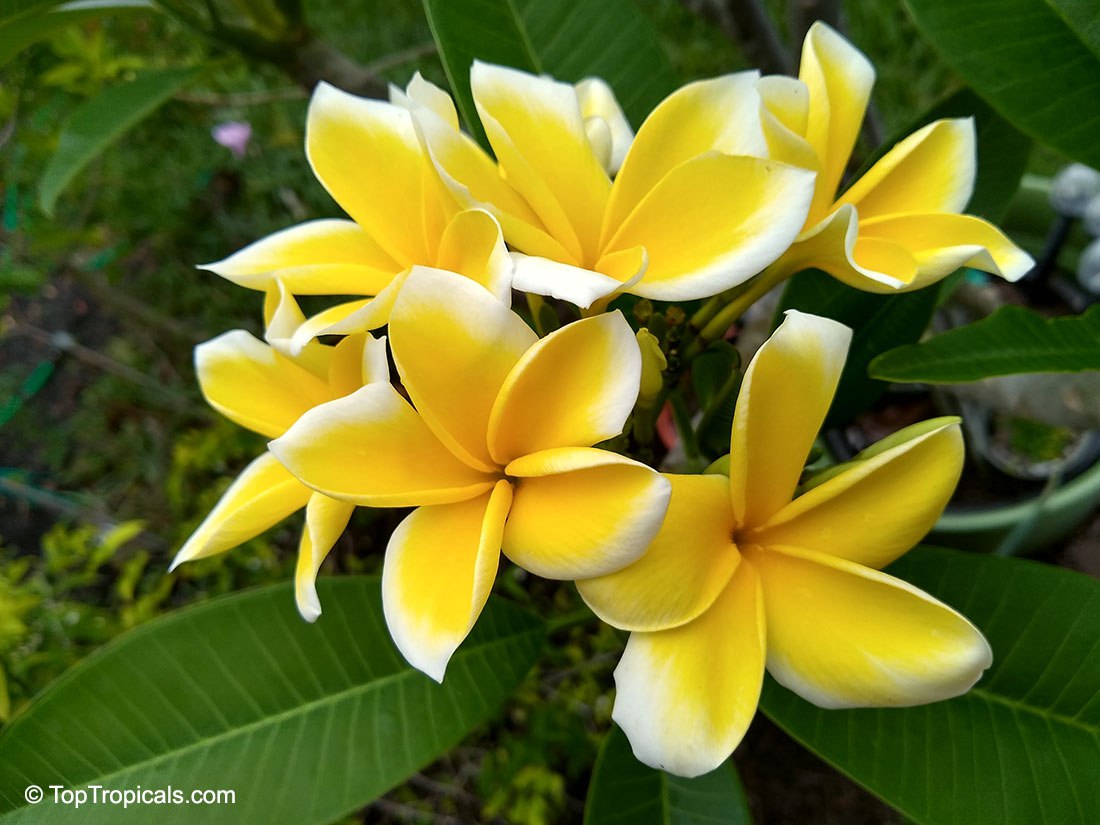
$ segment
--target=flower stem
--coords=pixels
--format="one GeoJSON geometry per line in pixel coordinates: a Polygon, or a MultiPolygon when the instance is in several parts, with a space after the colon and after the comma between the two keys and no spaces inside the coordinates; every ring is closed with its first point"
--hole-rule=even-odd
{"type": "MultiPolygon", "coordinates": [[[[689,361],[705,349],[707,345],[721,338],[729,328],[734,323],[757,301],[792,274],[792,270],[786,266],[780,266],[779,261],[766,269],[750,282],[746,288],[717,311],[711,312],[702,325],[700,331],[685,352],[685,359],[689,361]]],[[[702,313],[708,307],[704,306],[697,315],[702,313]]]]}

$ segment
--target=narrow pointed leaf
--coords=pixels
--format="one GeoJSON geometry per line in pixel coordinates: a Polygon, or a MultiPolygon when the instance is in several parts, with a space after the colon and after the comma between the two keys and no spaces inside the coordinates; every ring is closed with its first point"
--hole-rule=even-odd
{"type": "Polygon", "coordinates": [[[57,198],[79,172],[115,141],[198,76],[200,70],[190,68],[150,71],[131,82],[109,88],[84,103],[76,110],[62,129],[57,150],[48,163],[39,184],[39,205],[47,215],[52,215],[57,198]]]}
{"type": "Polygon", "coordinates": [[[487,719],[523,678],[541,649],[544,628],[538,619],[510,603],[492,598],[473,633],[453,657],[443,686],[410,668],[398,654],[385,629],[378,578],[344,576],[320,580],[318,588],[324,613],[314,626],[299,619],[290,586],[282,585],[234,594],[161,618],[126,634],[65,674],[0,733],[0,823],[81,823],[85,825],[156,822],[160,825],[195,823],[196,812],[186,804],[159,806],[88,805],[79,811],[51,801],[49,786],[126,788],[228,789],[236,791],[236,803],[201,807],[203,823],[325,824],[357,809],[441,755],[487,719]],[[46,800],[32,807],[24,801],[24,789],[32,783],[48,790],[46,800]]]}
{"type": "Polygon", "coordinates": [[[1029,309],[1013,306],[1003,307],[987,318],[937,335],[921,343],[896,348],[875,358],[871,365],[871,374],[878,379],[897,382],[954,383],[973,381],[993,376],[1045,372],[1075,372],[1100,370],[1100,304],[1081,315],[1048,319],[1029,309]]]}
{"type": "Polygon", "coordinates": [[[583,825],[750,825],[751,819],[745,794],[732,761],[728,760],[712,772],[693,779],[686,779],[647,767],[636,760],[624,732],[615,726],[606,736],[596,762],[589,788],[583,825]]]}
{"type": "Polygon", "coordinates": [[[1036,562],[918,547],[888,570],[958,609],[984,631],[994,651],[994,665],[967,695],[952,700],[909,709],[821,710],[768,680],[762,700],[763,711],[805,746],[918,823],[946,825],[994,822],[1004,825],[1092,822],[1100,808],[1100,631],[1100,581],[1036,562]]]}

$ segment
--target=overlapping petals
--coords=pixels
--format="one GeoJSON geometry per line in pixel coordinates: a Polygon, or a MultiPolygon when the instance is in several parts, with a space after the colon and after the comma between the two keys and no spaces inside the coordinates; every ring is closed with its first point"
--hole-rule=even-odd
{"type": "Polygon", "coordinates": [[[686,85],[659,105],[633,137],[608,87],[591,80],[574,86],[507,68],[475,62],[471,74],[473,96],[497,164],[428,106],[411,104],[418,129],[442,179],[460,204],[490,210],[502,226],[506,240],[517,250],[515,283],[524,290],[558,297],[586,307],[622,291],[658,299],[689,299],[709,296],[752,277],[786,250],[804,224],[813,192],[813,172],[761,158],[767,147],[761,123],[755,72],[686,85]]]}
{"type": "MultiPolygon", "coordinates": [[[[266,344],[241,330],[229,332],[196,348],[195,363],[201,389],[210,404],[236,423],[266,436],[280,436],[306,414],[367,384],[389,389],[385,342],[361,335],[347,337],[333,348],[312,342],[297,355],[289,353],[289,336],[304,317],[283,284],[275,283],[268,292],[266,307],[266,344]]],[[[224,552],[256,536],[305,506],[305,528],[301,536],[295,581],[296,599],[301,615],[312,622],[322,612],[314,584],[318,570],[349,521],[354,505],[316,493],[296,478],[269,452],[263,453],[242,472],[173,559],[172,569],[184,562],[224,552]]]]}
{"type": "Polygon", "coordinates": [[[309,103],[305,152],[317,178],[352,220],[319,219],[291,227],[254,243],[222,261],[203,266],[243,287],[268,291],[281,282],[290,294],[367,296],[335,305],[315,316],[296,330],[291,342],[295,354],[317,335],[354,334],[384,326],[404,279],[413,265],[435,266],[462,274],[485,286],[503,302],[510,301],[512,264],[497,221],[484,210],[463,210],[439,178],[421,144],[409,110],[414,104],[458,125],[449,96],[417,77],[404,93],[396,92],[397,103],[363,99],[320,83],[309,103]]]}
{"type": "Polygon", "coordinates": [[[739,742],[752,718],[765,664],[779,682],[822,707],[903,706],[950,698],[968,690],[992,661],[989,646],[978,630],[954,610],[907,584],[877,571],[920,540],[941,512],[961,472],[962,448],[957,419],[940,419],[911,427],[799,487],[802,466],[834,393],[850,337],[849,330],[827,319],[791,312],[748,367],[738,399],[731,438],[730,475],[672,476],[672,502],[665,524],[642,559],[614,573],[577,582],[585,601],[607,622],[634,631],[616,674],[618,693],[614,716],[630,738],[637,756],[648,764],[690,776],[713,770],[739,742]]]}
{"type": "Polygon", "coordinates": [[[450,272],[414,267],[393,307],[389,333],[394,360],[412,405],[390,384],[375,383],[308,411],[269,448],[298,479],[319,493],[359,505],[418,507],[393,536],[386,553],[383,590],[387,620],[400,650],[412,664],[440,681],[451,655],[472,627],[487,597],[501,550],[529,570],[554,579],[607,574],[637,559],[657,532],[668,504],[669,482],[643,464],[590,446],[621,432],[639,392],[640,356],[634,335],[619,312],[572,323],[541,340],[482,286],[450,272]]]}
{"type": "Polygon", "coordinates": [[[786,273],[817,266],[856,288],[878,292],[918,289],[940,279],[961,266],[971,266],[1014,281],[1024,275],[1035,263],[997,228],[980,218],[961,214],[973,191],[976,169],[976,138],[972,119],[947,119],[928,124],[894,146],[838,198],[838,189],[868,104],[874,73],[868,59],[826,24],[816,23],[805,36],[799,82],[783,78],[764,78],[759,88],[764,110],[761,117],[771,156],[819,172],[812,204],[803,233],[775,265],[775,272],[786,273]]]}

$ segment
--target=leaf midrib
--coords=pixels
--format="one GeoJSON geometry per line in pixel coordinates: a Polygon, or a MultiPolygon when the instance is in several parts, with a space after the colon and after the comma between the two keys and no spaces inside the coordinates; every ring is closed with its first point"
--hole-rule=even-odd
{"type": "MultiPolygon", "coordinates": [[[[415,670],[406,669],[336,693],[330,694],[269,716],[218,733],[211,737],[191,742],[181,747],[170,750],[146,760],[133,762],[106,774],[87,778],[76,785],[85,785],[91,782],[99,782],[105,784],[110,780],[138,769],[155,766],[193,751],[200,751],[219,742],[232,739],[240,735],[264,727],[281,724],[284,720],[309,713],[315,709],[338,703],[397,681],[422,675],[415,670]]],[[[538,628],[531,628],[522,632],[502,637],[478,646],[475,650],[482,651],[538,633],[538,628]]],[[[25,803],[0,813],[0,822],[28,807],[25,803]]],[[[473,654],[474,649],[464,652],[459,652],[452,661],[461,661],[473,654]]]]}
{"type": "Polygon", "coordinates": [[[975,687],[969,691],[969,695],[975,695],[990,703],[997,704],[1019,711],[1026,712],[1049,721],[1057,722],[1065,726],[1082,731],[1090,735],[1100,743],[1100,724],[1091,725],[1076,718],[1021,701],[1004,695],[993,692],[987,688],[975,687]]]}

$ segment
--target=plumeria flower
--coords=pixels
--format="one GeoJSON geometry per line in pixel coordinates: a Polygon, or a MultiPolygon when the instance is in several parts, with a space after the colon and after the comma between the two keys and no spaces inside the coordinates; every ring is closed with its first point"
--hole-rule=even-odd
{"type": "MultiPolygon", "coordinates": [[[[237,424],[272,439],[281,435],[307,410],[353,392],[365,384],[382,382],[389,387],[385,341],[365,334],[345,337],[335,348],[311,342],[296,357],[288,352],[289,335],[305,319],[286,290],[272,290],[267,297],[267,343],[242,330],[230,331],[195,348],[195,366],[201,390],[211,406],[237,424]]],[[[297,608],[305,619],[313,622],[322,612],[314,583],[319,568],[348,523],[355,505],[316,493],[296,479],[266,450],[246,467],[174,558],[171,570],[187,561],[223,553],[258,535],[301,508],[306,508],[305,529],[301,536],[295,580],[297,608]]]]}
{"type": "Polygon", "coordinates": [[[354,334],[386,325],[393,302],[413,265],[426,265],[454,271],[477,281],[506,303],[510,301],[512,265],[496,220],[484,210],[463,210],[442,184],[421,146],[408,111],[400,105],[352,96],[322,82],[315,90],[308,109],[305,150],[315,176],[351,218],[308,221],[255,242],[222,261],[202,266],[240,286],[267,291],[277,279],[294,295],[371,296],[339,303],[311,318],[297,330],[292,342],[296,350],[318,334],[354,334]]]}
{"type": "Polygon", "coordinates": [[[417,126],[442,179],[464,206],[485,208],[496,217],[515,253],[515,288],[563,299],[586,308],[621,291],[660,300],[686,300],[709,296],[749,279],[782,254],[802,228],[813,192],[813,176],[805,170],[762,158],[768,151],[761,126],[756,72],[746,72],[688,84],[662,101],[630,141],[629,127],[607,84],[593,81],[575,86],[516,70],[474,61],[471,73],[472,93],[496,162],[431,106],[412,106],[417,126]]]}
{"type": "Polygon", "coordinates": [[[973,193],[976,171],[976,139],[973,119],[945,119],[929,124],[898,143],[842,194],[837,193],[867,108],[876,73],[867,58],[837,32],[819,21],[810,28],[803,45],[799,78],[764,77],[757,86],[764,102],[762,118],[771,156],[817,172],[815,193],[803,233],[771,271],[775,280],[805,268],[819,268],[850,285],[866,291],[885,292],[917,289],[939,280],[964,265],[1016,281],[1032,268],[1034,260],[988,221],[962,213],[973,193]]]}
{"type": "Polygon", "coordinates": [[[528,571],[553,579],[585,578],[612,572],[637,559],[657,532],[667,507],[670,484],[659,474],[636,461],[590,446],[620,433],[639,393],[641,359],[633,333],[620,312],[605,314],[565,326],[540,341],[521,319],[477,284],[450,273],[415,267],[394,306],[388,331],[392,355],[409,400],[389,384],[370,384],[348,396],[310,410],[269,448],[298,479],[321,493],[354,504],[377,507],[417,507],[393,533],[386,551],[382,583],[385,618],[398,648],[410,663],[440,682],[452,654],[472,628],[487,599],[497,571],[500,552],[528,571]]]}
{"type": "Polygon", "coordinates": [[[577,582],[583,598],[604,621],[632,632],[615,676],[618,691],[612,716],[625,731],[640,761],[688,777],[715,769],[737,746],[755,713],[765,667],[778,682],[820,707],[910,706],[957,696],[970,688],[991,663],[991,650],[980,632],[960,614],[907,583],[878,571],[922,539],[946,505],[961,471],[963,451],[957,418],[940,418],[909,427],[799,487],[804,462],[832,400],[846,356],[851,331],[834,321],[792,311],[750,364],[735,409],[728,474],[671,475],[672,496],[666,520],[646,555],[617,573],[577,582]]]}

